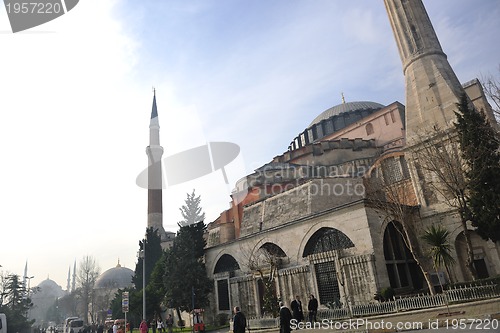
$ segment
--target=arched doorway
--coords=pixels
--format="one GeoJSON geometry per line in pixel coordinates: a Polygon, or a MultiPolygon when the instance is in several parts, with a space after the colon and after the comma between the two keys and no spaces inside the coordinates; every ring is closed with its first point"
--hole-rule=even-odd
{"type": "Polygon", "coordinates": [[[266,242],[256,251],[253,259],[255,260],[255,265],[260,274],[260,277],[257,281],[257,287],[260,315],[272,313],[276,309],[276,305],[278,301],[276,284],[275,280],[278,270],[281,266],[283,261],[286,257],[286,253],[277,245],[270,242],[266,242]]]}
{"type": "MultiPolygon", "coordinates": [[[[337,269],[333,255],[327,256],[326,260],[315,260],[314,267],[319,296],[318,297],[320,304],[338,304],[341,298],[338,279],[337,278],[337,269]]],[[[342,232],[334,228],[330,228],[324,227],[315,232],[311,237],[304,248],[303,257],[311,256],[313,258],[319,254],[347,248],[354,247],[354,243],[342,232]]]]}
{"type": "Polygon", "coordinates": [[[223,254],[219,259],[216,264],[214,270],[214,275],[225,276],[216,280],[217,296],[218,311],[226,311],[230,310],[229,283],[228,278],[233,276],[235,271],[240,269],[239,265],[233,256],[227,254],[223,254]],[[222,274],[224,273],[230,273],[228,274],[222,274]]]}

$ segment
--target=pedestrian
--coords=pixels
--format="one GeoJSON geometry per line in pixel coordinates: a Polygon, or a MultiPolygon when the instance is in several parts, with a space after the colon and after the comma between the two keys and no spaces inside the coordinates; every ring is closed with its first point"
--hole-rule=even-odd
{"type": "Polygon", "coordinates": [[[308,303],[309,321],[310,322],[316,322],[317,320],[317,316],[316,318],[318,306],[318,301],[311,293],[310,298],[310,299],[308,303]]]}
{"type": "Polygon", "coordinates": [[[159,333],[163,333],[163,323],[161,317],[157,320],[157,332],[159,333]]]}
{"type": "Polygon", "coordinates": [[[237,305],[233,310],[234,314],[233,321],[233,333],[244,333],[246,328],[246,318],[237,305]]]}
{"type": "Polygon", "coordinates": [[[117,333],[118,331],[118,325],[117,321],[115,321],[112,327],[112,331],[113,333],[117,333]]]}
{"type": "Polygon", "coordinates": [[[292,315],[289,309],[285,306],[283,302],[279,302],[280,309],[279,313],[280,317],[280,333],[289,333],[291,332],[291,328],[290,323],[292,319],[292,315]]]}
{"type": "Polygon", "coordinates": [[[150,327],[152,328],[153,333],[157,333],[156,332],[157,327],[155,319],[153,318],[150,323],[150,327]]]}
{"type": "Polygon", "coordinates": [[[140,324],[139,329],[140,329],[140,333],[147,333],[148,331],[148,326],[145,320],[143,319],[140,324]]]}
{"type": "Polygon", "coordinates": [[[302,304],[298,295],[296,295],[295,300],[294,299],[291,303],[291,308],[293,316],[293,317],[297,322],[302,322],[304,318],[302,307],[302,304]]]}
{"type": "Polygon", "coordinates": [[[172,333],[173,331],[173,318],[171,314],[168,314],[168,318],[167,316],[165,323],[167,328],[167,333],[172,333]]]}

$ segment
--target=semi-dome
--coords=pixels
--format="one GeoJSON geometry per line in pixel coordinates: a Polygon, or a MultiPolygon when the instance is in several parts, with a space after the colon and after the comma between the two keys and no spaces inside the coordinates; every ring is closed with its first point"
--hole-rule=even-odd
{"type": "Polygon", "coordinates": [[[367,101],[356,101],[350,102],[340,104],[326,110],[320,114],[310,123],[309,127],[319,123],[323,120],[329,119],[330,117],[353,111],[370,110],[378,110],[384,107],[384,105],[375,102],[367,101]]]}
{"type": "Polygon", "coordinates": [[[116,267],[107,270],[98,277],[95,284],[95,289],[105,289],[103,288],[112,289],[118,289],[125,288],[133,286],[132,279],[134,272],[130,269],[122,266],[118,263],[116,267]]]}

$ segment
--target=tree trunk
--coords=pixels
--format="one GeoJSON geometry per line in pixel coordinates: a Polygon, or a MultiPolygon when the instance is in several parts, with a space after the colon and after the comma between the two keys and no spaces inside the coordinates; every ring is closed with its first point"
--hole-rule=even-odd
{"type": "MultiPolygon", "coordinates": [[[[421,271],[426,282],[431,295],[435,295],[435,290],[430,279],[429,268],[427,265],[424,265],[425,259],[420,253],[417,243],[413,236],[414,235],[413,231],[409,229],[406,221],[405,223],[401,223],[404,232],[403,239],[405,239],[409,250],[421,271]]],[[[413,223],[413,218],[409,219],[410,223],[413,223]]]]}
{"type": "Polygon", "coordinates": [[[461,222],[466,242],[467,254],[466,262],[466,266],[468,269],[474,281],[475,280],[477,279],[477,273],[474,266],[473,258],[474,256],[472,244],[471,242],[466,223],[466,221],[462,216],[461,221],[461,222]]]}

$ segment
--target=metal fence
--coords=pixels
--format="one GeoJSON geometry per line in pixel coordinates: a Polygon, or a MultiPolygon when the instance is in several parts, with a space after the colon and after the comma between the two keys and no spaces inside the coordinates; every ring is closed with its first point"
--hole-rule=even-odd
{"type": "MultiPolygon", "coordinates": [[[[324,319],[333,320],[341,320],[356,317],[362,317],[392,313],[443,306],[447,304],[463,303],[465,302],[500,297],[500,285],[496,284],[486,284],[488,285],[468,286],[462,286],[446,290],[442,293],[434,295],[428,294],[424,294],[398,297],[390,301],[384,302],[374,302],[370,303],[353,305],[348,307],[342,307],[334,309],[320,309],[317,313],[317,320],[320,321],[324,319]]],[[[279,323],[279,318],[265,317],[249,318],[250,329],[278,327],[279,323]]],[[[304,313],[306,319],[308,314],[304,313]]]]}

